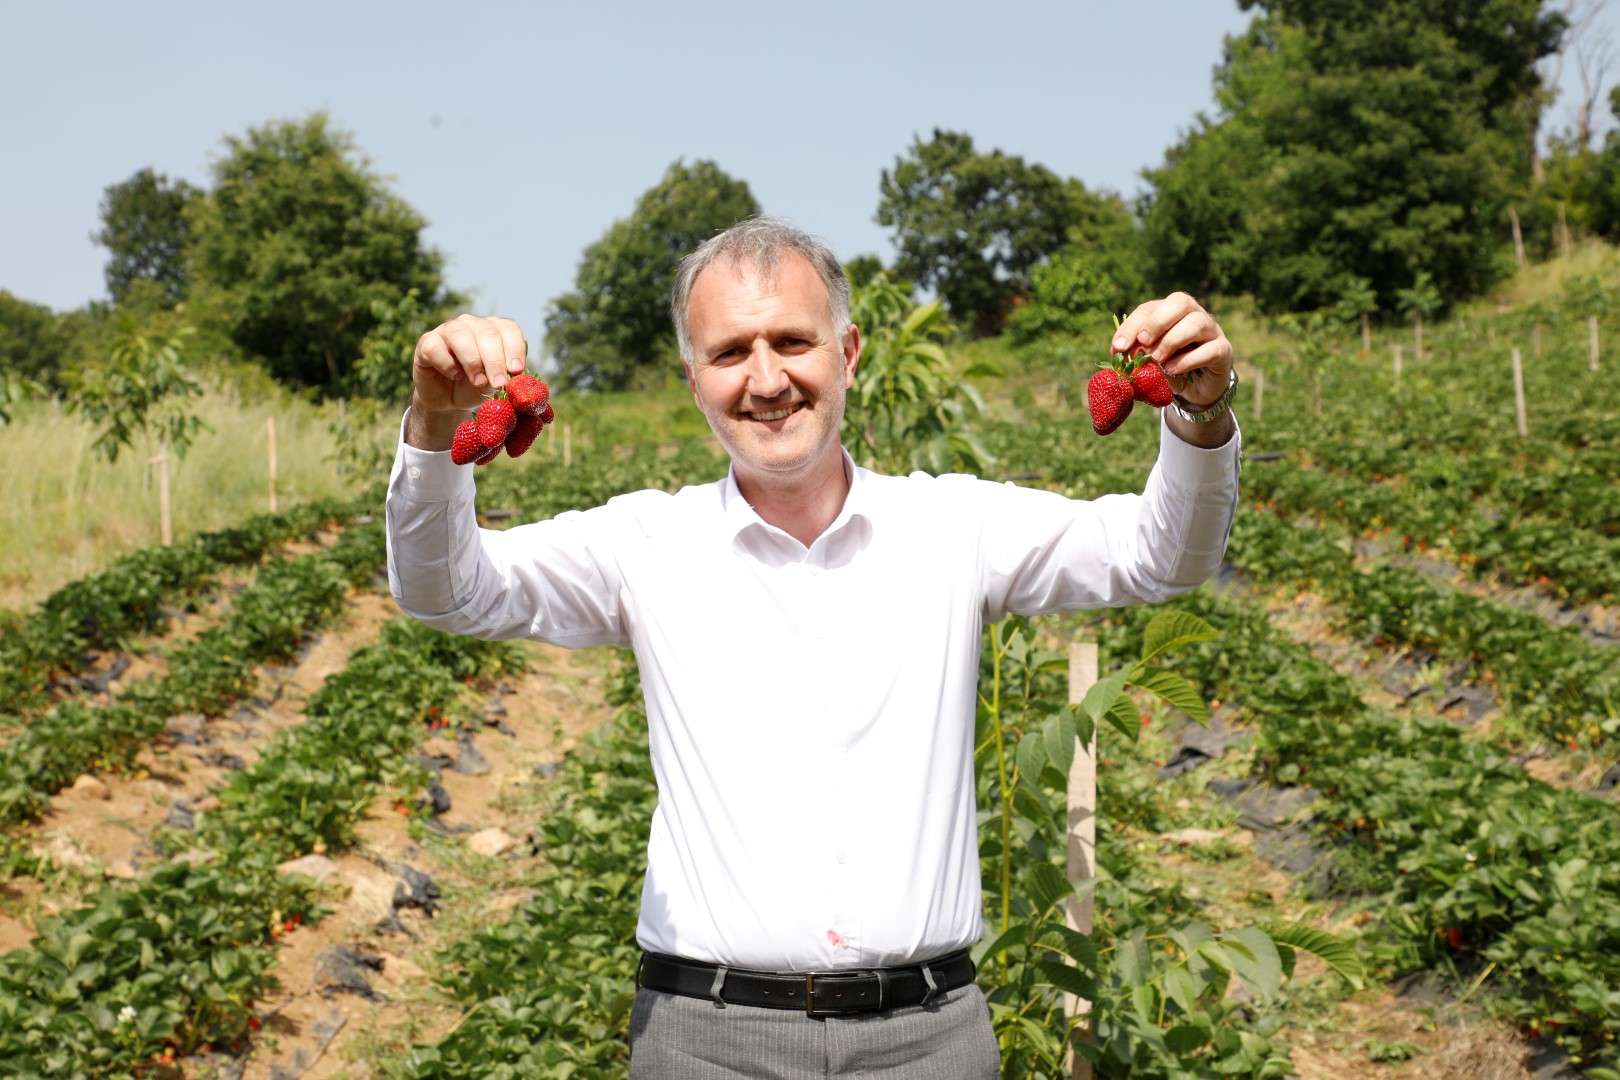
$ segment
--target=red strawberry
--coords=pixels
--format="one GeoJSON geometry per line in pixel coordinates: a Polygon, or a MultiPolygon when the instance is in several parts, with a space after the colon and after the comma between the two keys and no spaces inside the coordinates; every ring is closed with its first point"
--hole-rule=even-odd
{"type": "Polygon", "coordinates": [[[1155,408],[1162,408],[1170,404],[1174,396],[1173,390],[1161,366],[1155,361],[1149,360],[1143,362],[1130,376],[1134,400],[1145,402],[1155,408]]]}
{"type": "Polygon", "coordinates": [[[520,415],[538,416],[549,400],[549,390],[545,382],[528,373],[523,373],[511,378],[506,387],[506,395],[520,415]]]}
{"type": "Polygon", "coordinates": [[[1112,434],[1128,417],[1134,403],[1133,388],[1129,379],[1114,368],[1103,368],[1091,377],[1088,383],[1088,402],[1095,433],[1101,436],[1112,434]]]}
{"type": "Polygon", "coordinates": [[[503,444],[498,443],[493,447],[486,451],[476,459],[475,464],[480,466],[489,464],[499,456],[503,448],[503,444]]]}
{"type": "Polygon", "coordinates": [[[485,399],[473,416],[483,448],[499,448],[515,426],[517,414],[511,402],[501,396],[485,399]]]}
{"type": "Polygon", "coordinates": [[[538,415],[543,424],[551,424],[555,418],[553,407],[548,403],[542,409],[538,415]]]}
{"type": "Polygon", "coordinates": [[[462,422],[456,429],[451,450],[452,461],[460,466],[475,462],[487,449],[472,418],[462,422]]]}
{"type": "Polygon", "coordinates": [[[505,441],[505,448],[510,457],[517,458],[528,450],[544,426],[544,422],[539,415],[522,414],[518,418],[517,424],[505,441]]]}

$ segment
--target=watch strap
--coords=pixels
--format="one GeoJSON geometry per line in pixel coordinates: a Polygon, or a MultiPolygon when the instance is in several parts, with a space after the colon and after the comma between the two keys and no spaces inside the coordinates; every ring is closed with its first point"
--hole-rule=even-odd
{"type": "Polygon", "coordinates": [[[1171,407],[1185,420],[1195,423],[1206,423],[1219,418],[1230,410],[1238,383],[1238,377],[1234,367],[1230,372],[1228,384],[1222,395],[1212,403],[1201,407],[1193,405],[1178,394],[1173,398],[1171,407]]]}

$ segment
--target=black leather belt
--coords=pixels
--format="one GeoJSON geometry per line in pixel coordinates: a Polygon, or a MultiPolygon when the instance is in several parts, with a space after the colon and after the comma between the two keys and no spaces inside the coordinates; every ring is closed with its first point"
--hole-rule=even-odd
{"type": "Polygon", "coordinates": [[[644,953],[637,970],[636,985],[658,991],[712,1000],[720,1006],[731,1004],[780,1009],[803,1010],[812,1017],[866,1012],[931,1003],[937,995],[971,983],[977,972],[968,952],[964,950],[917,965],[896,968],[850,969],[803,973],[773,973],[708,964],[657,953],[644,953]]]}

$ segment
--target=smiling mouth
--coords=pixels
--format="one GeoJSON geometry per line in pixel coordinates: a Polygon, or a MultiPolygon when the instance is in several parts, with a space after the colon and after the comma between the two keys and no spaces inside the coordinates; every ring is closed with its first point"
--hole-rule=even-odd
{"type": "Polygon", "coordinates": [[[767,422],[784,419],[803,407],[803,402],[773,410],[748,413],[749,418],[756,421],[767,422]]]}

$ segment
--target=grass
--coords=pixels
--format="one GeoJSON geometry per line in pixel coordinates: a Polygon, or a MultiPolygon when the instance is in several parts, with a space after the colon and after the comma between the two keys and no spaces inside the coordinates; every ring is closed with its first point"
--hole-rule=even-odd
{"type": "MultiPolygon", "coordinates": [[[[160,542],[159,476],[150,460],[157,447],[139,442],[108,464],[91,449],[97,432],[82,418],[44,402],[18,409],[12,423],[0,429],[0,458],[9,464],[0,475],[0,505],[5,507],[5,528],[0,530],[0,607],[25,608],[70,581],[104,567],[127,552],[160,542]]],[[[174,540],[232,524],[269,508],[267,420],[276,418],[279,506],[356,492],[357,486],[342,476],[331,459],[336,446],[327,426],[337,406],[318,407],[283,395],[245,404],[232,393],[214,392],[201,399],[197,413],[209,425],[182,459],[171,455],[170,480],[174,540]]]]}

